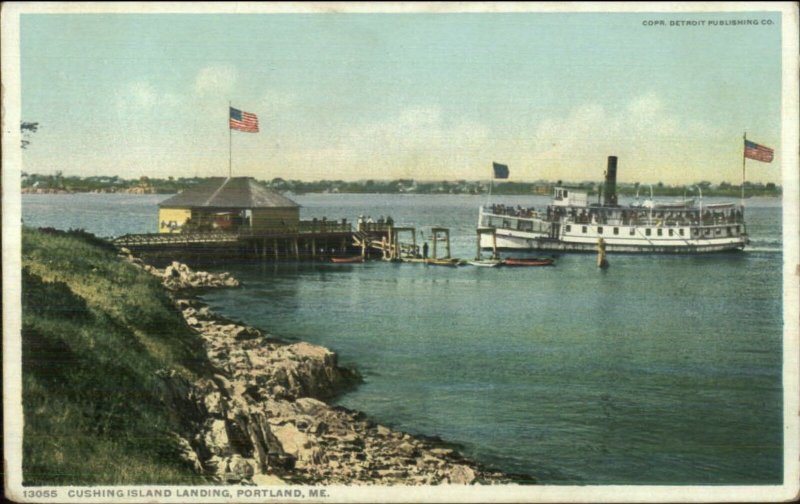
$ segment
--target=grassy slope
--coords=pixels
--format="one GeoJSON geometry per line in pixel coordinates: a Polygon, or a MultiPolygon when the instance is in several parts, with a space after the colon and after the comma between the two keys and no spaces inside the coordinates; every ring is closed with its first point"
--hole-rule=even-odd
{"type": "Polygon", "coordinates": [[[154,277],[118,259],[113,249],[79,233],[23,230],[23,388],[24,428],[23,467],[25,484],[97,484],[202,483],[201,479],[179,460],[170,432],[179,432],[179,420],[162,401],[157,370],[172,369],[189,379],[203,372],[206,361],[199,341],[189,330],[154,277]]]}

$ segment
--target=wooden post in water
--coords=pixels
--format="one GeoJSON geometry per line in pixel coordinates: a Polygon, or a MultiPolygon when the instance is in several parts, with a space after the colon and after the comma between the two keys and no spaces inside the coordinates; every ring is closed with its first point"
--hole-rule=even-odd
{"type": "Polygon", "coordinates": [[[451,258],[450,239],[449,233],[449,229],[445,229],[446,245],[446,250],[447,254],[446,257],[447,259],[451,258]]]}
{"type": "Polygon", "coordinates": [[[496,229],[492,228],[492,237],[493,255],[493,259],[498,259],[497,248],[496,233],[496,229]]]}
{"type": "Polygon", "coordinates": [[[433,230],[432,235],[432,259],[437,259],[437,232],[433,230]]]}
{"type": "Polygon", "coordinates": [[[316,245],[316,241],[314,237],[312,237],[311,240],[311,254],[312,260],[316,258],[316,250],[317,252],[316,245]]]}
{"type": "Polygon", "coordinates": [[[597,258],[597,267],[603,269],[608,268],[609,264],[606,258],[605,247],[605,243],[602,237],[598,239],[597,248],[598,253],[597,258]]]}
{"type": "Polygon", "coordinates": [[[275,259],[276,263],[279,259],[278,242],[278,241],[279,240],[275,239],[273,240],[274,254],[275,259]]]}
{"type": "Polygon", "coordinates": [[[299,260],[300,258],[299,246],[298,239],[299,238],[295,237],[292,242],[294,251],[295,260],[299,260]]]}

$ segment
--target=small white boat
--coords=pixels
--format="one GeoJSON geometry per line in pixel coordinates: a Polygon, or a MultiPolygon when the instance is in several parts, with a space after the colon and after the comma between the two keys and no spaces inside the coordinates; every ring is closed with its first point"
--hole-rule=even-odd
{"type": "Polygon", "coordinates": [[[466,261],[471,265],[481,267],[496,267],[504,263],[503,261],[498,259],[475,259],[477,260],[466,261]]]}

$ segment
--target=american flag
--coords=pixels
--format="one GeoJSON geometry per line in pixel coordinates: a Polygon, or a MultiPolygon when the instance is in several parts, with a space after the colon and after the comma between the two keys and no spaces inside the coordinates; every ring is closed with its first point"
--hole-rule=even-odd
{"type": "Polygon", "coordinates": [[[246,132],[256,133],[259,131],[258,124],[258,119],[256,115],[248,112],[246,112],[230,107],[229,124],[230,129],[246,132]]]}
{"type": "Polygon", "coordinates": [[[744,151],[744,157],[768,163],[773,161],[774,154],[773,149],[769,148],[747,140],[745,140],[744,151]]]}

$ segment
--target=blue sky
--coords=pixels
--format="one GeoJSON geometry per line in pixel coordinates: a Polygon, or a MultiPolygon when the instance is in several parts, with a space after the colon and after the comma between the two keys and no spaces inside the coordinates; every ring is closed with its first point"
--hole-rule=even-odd
{"type": "MultiPolygon", "coordinates": [[[[742,135],[776,149],[780,148],[780,13],[666,14],[465,13],[461,14],[159,14],[89,15],[23,14],[21,20],[22,119],[42,125],[23,157],[26,172],[86,175],[157,176],[226,175],[228,167],[227,103],[260,116],[260,134],[233,132],[233,173],[261,178],[333,179],[487,179],[492,160],[509,164],[512,180],[599,180],[608,155],[619,155],[621,181],[678,183],[740,181],[742,135]],[[757,26],[643,26],[648,21],[755,19],[757,26]]],[[[748,181],[780,182],[780,155],[770,165],[748,160],[748,181]]]]}

